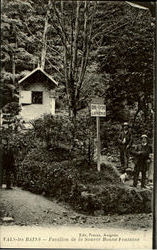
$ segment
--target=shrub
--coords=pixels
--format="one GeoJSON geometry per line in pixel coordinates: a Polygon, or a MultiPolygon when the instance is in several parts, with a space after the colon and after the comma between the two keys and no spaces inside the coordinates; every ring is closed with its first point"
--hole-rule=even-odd
{"type": "Polygon", "coordinates": [[[110,165],[102,165],[102,171],[97,173],[96,164],[92,164],[89,166],[88,162],[83,159],[63,160],[59,162],[54,161],[53,152],[47,152],[47,154],[41,150],[39,151],[34,149],[26,156],[23,162],[19,167],[18,178],[18,185],[29,191],[39,194],[43,194],[49,197],[54,197],[61,201],[68,202],[76,210],[93,215],[96,210],[103,210],[104,214],[113,213],[125,214],[126,213],[149,212],[151,209],[148,203],[149,202],[148,195],[144,193],[141,193],[135,189],[129,187],[125,187],[120,181],[118,171],[110,165]],[[146,207],[146,202],[147,204],[147,210],[146,207]]]}
{"type": "Polygon", "coordinates": [[[66,147],[69,148],[69,145],[72,145],[72,124],[68,117],[60,117],[49,115],[44,115],[43,117],[36,120],[32,121],[32,123],[36,137],[41,139],[41,141],[44,141],[47,149],[57,147],[59,147],[61,143],[62,144],[66,147]]]}
{"type": "Polygon", "coordinates": [[[95,128],[95,124],[93,127],[93,121],[89,115],[85,116],[86,117],[80,116],[78,116],[76,120],[75,126],[69,117],[61,117],[57,116],[45,115],[45,116],[32,122],[33,128],[36,138],[40,139],[45,144],[47,149],[64,148],[70,151],[71,152],[73,152],[73,156],[84,156],[84,158],[88,160],[88,162],[92,161],[94,153],[94,148],[95,128]]]}
{"type": "Polygon", "coordinates": [[[43,194],[49,197],[54,197],[58,199],[60,201],[68,201],[69,199],[69,193],[70,195],[72,184],[73,186],[75,181],[76,183],[76,174],[75,176],[68,173],[69,162],[55,163],[51,164],[53,165],[48,165],[44,163],[35,162],[34,163],[30,168],[27,168],[27,162],[24,163],[20,172],[20,175],[18,175],[18,185],[23,187],[23,189],[28,190],[34,193],[39,194],[43,194]]]}

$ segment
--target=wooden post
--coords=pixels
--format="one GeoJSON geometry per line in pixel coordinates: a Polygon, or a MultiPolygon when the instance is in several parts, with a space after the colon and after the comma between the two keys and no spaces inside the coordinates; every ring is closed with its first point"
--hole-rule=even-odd
{"type": "Polygon", "coordinates": [[[92,117],[96,117],[97,136],[97,141],[96,146],[97,150],[96,154],[97,158],[97,169],[99,173],[101,169],[100,165],[101,159],[101,148],[100,131],[100,117],[106,117],[106,105],[104,105],[104,101],[103,98],[97,97],[99,98],[93,98],[91,104],[91,115],[92,117]]]}
{"type": "Polygon", "coordinates": [[[97,169],[99,173],[100,171],[100,154],[101,152],[100,153],[101,148],[99,147],[101,147],[100,140],[100,118],[98,117],[96,117],[97,129],[97,169]]]}

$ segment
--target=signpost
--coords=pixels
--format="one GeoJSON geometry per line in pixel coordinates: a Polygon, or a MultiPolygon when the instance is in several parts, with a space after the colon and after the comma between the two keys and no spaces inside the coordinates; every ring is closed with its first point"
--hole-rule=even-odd
{"type": "Polygon", "coordinates": [[[100,171],[100,163],[101,149],[100,132],[100,117],[106,117],[106,105],[104,105],[104,99],[102,98],[94,98],[93,100],[92,98],[91,107],[91,115],[92,117],[96,117],[97,136],[97,170],[100,171]]]}

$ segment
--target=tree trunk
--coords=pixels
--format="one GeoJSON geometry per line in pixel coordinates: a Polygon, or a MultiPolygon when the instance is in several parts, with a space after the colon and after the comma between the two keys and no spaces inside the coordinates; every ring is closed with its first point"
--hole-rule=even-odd
{"type": "Polygon", "coordinates": [[[43,70],[44,70],[45,66],[46,55],[47,47],[47,38],[48,22],[50,12],[49,8],[50,4],[50,0],[49,0],[47,13],[46,14],[44,28],[42,41],[42,45],[41,58],[41,65],[40,65],[43,70]]]}

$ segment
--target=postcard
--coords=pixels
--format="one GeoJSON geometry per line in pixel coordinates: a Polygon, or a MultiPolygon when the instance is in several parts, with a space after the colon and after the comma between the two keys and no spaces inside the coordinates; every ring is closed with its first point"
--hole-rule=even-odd
{"type": "Polygon", "coordinates": [[[1,5],[2,9],[2,52],[1,63],[2,83],[0,93],[1,97],[0,120],[1,151],[0,160],[1,165],[0,174],[0,248],[42,248],[95,249],[156,249],[155,185],[156,187],[155,153],[156,129],[155,125],[156,61],[156,42],[155,1],[82,1],[26,0],[3,0],[1,5]]]}

